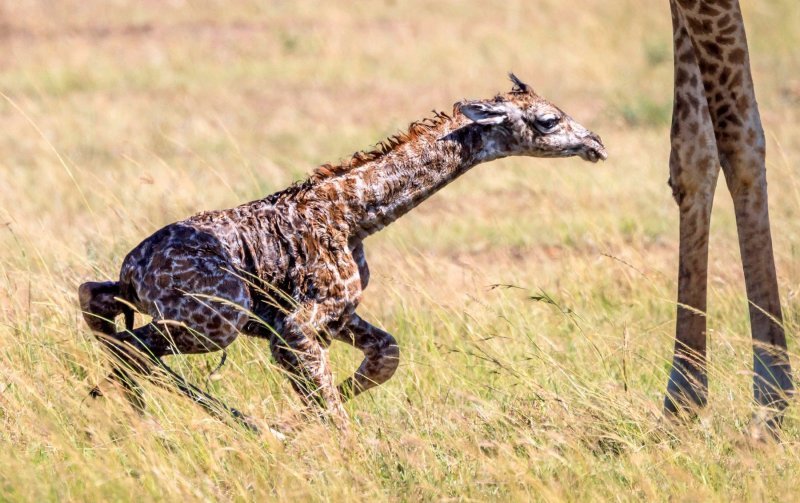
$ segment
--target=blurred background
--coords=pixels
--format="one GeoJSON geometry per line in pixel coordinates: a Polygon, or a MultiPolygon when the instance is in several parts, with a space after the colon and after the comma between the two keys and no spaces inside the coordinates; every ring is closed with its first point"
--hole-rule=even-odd
{"type": "MultiPolygon", "coordinates": [[[[677,210],[666,182],[672,93],[671,25],[667,0],[405,1],[344,2],[44,1],[0,1],[0,419],[1,491],[11,500],[114,498],[217,499],[387,497],[412,499],[639,497],[792,499],[799,464],[797,409],[790,411],[781,456],[742,445],[751,410],[749,325],[730,198],[721,179],[713,218],[708,318],[711,341],[711,406],[703,419],[677,432],[661,420],[659,411],[672,352],[677,270],[677,210]],[[360,313],[398,337],[403,364],[392,381],[348,405],[358,442],[345,450],[324,425],[309,425],[285,444],[247,436],[153,386],[148,388],[149,413],[139,417],[119,397],[87,406],[85,392],[107,372],[105,359],[80,318],[75,291],[82,281],[115,278],[126,252],[159,227],[202,210],[229,207],[278,191],[324,162],[336,162],[464,98],[485,98],[510,89],[509,70],[604,139],[610,158],[597,166],[574,160],[508,159],[480,166],[365,244],[373,276],[360,313]]],[[[767,166],[777,267],[791,352],[798,367],[796,334],[800,325],[800,180],[800,13],[795,0],[744,3],[754,77],[768,144],[767,166]]],[[[267,424],[299,407],[285,380],[272,365],[265,343],[239,340],[222,372],[206,380],[217,356],[174,359],[188,376],[267,424]]],[[[351,373],[361,357],[348,348],[332,346],[336,375],[351,373]]]]}

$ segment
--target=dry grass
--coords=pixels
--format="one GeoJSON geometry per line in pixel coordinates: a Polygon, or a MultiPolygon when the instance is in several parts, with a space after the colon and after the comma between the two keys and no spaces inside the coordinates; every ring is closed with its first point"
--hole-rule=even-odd
{"type": "MultiPolygon", "coordinates": [[[[671,82],[670,30],[667,1],[505,1],[482,2],[251,2],[5,2],[0,5],[0,120],[0,467],[0,501],[76,500],[451,499],[794,500],[800,467],[798,407],[791,408],[781,446],[753,446],[744,440],[752,406],[747,314],[730,200],[721,184],[713,226],[710,287],[711,405],[700,421],[676,429],[662,422],[660,406],[671,354],[677,251],[677,213],[666,182],[671,82]],[[140,417],[116,394],[99,403],[83,400],[108,367],[77,311],[76,286],[87,279],[113,278],[126,251],[159,226],[203,209],[231,206],[281,188],[323,162],[337,160],[460,98],[488,96],[508,86],[504,73],[513,70],[604,138],[612,158],[600,167],[575,161],[507,160],[480,167],[366,244],[373,276],[361,313],[399,337],[403,364],[391,382],[348,405],[355,435],[346,440],[319,424],[309,424],[281,443],[209,418],[186,401],[148,385],[148,413],[140,417]]],[[[800,12],[792,0],[745,5],[758,92],[769,143],[768,164],[776,251],[789,340],[796,366],[800,272],[800,184],[796,177],[800,159],[800,12]]],[[[241,339],[232,347],[228,365],[208,385],[219,396],[265,422],[290,416],[298,405],[261,342],[241,339]]],[[[202,385],[217,357],[189,357],[173,362],[202,385]]],[[[341,376],[353,370],[359,356],[347,348],[334,346],[335,370],[341,376]]]]}

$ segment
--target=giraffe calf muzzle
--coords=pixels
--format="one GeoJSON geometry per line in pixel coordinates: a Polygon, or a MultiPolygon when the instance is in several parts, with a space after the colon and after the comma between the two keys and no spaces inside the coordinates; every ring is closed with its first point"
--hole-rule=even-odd
{"type": "Polygon", "coordinates": [[[608,157],[607,152],[600,138],[595,134],[590,134],[584,141],[583,147],[581,149],[578,154],[582,159],[594,163],[601,161],[605,161],[608,157]]]}

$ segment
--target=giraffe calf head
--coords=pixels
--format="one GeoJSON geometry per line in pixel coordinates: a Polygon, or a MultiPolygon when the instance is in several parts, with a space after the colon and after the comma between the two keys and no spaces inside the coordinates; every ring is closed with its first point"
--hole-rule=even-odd
{"type": "Polygon", "coordinates": [[[607,159],[607,152],[599,136],[585,128],[553,104],[542,98],[514,75],[509,74],[514,86],[512,91],[489,100],[466,101],[457,104],[456,108],[465,116],[475,123],[486,126],[482,133],[485,137],[484,143],[487,157],[501,157],[519,155],[538,157],[561,157],[578,156],[587,161],[595,162],[607,159]]]}

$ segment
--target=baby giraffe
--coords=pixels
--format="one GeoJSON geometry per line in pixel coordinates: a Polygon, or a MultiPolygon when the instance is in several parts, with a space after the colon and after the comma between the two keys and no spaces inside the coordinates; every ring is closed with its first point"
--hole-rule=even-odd
{"type": "Polygon", "coordinates": [[[303,401],[342,428],[347,424],[342,402],[390,379],[399,364],[399,350],[395,337],[363,320],[355,311],[370,278],[363,247],[363,239],[387,226],[477,164],[509,156],[556,157],[578,156],[593,163],[608,157],[601,140],[512,74],[513,90],[490,99],[455,103],[452,116],[441,113],[410,125],[408,132],[389,138],[372,151],[356,153],[347,163],[319,167],[309,179],[261,199],[231,209],[205,212],[162,228],[133,249],[123,261],[118,282],[87,282],[79,287],[80,304],[87,323],[116,358],[117,366],[108,379],[120,381],[130,389],[137,387],[129,372],[147,376],[155,366],[168,373],[177,388],[213,414],[229,413],[251,428],[248,418],[189,384],[164,365],[161,356],[204,353],[225,349],[240,333],[268,339],[275,361],[285,370],[303,401]],[[332,377],[327,350],[334,339],[361,349],[365,358],[355,373],[336,387],[332,377]],[[138,328],[133,327],[133,309],[152,317],[150,322],[138,328]],[[117,331],[114,319],[124,313],[127,330],[117,331]]]}

